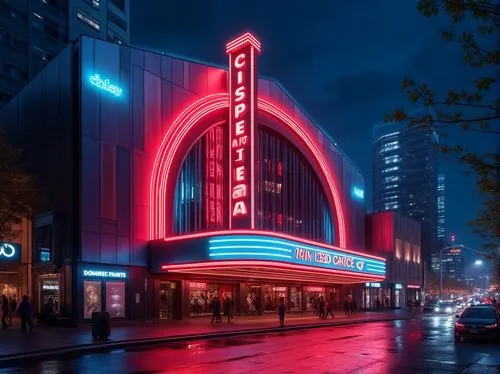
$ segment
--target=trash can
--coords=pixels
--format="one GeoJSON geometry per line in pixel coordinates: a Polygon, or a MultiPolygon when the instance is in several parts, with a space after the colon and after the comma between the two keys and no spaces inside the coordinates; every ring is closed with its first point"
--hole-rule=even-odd
{"type": "Polygon", "coordinates": [[[107,312],[92,312],[92,337],[95,339],[105,339],[109,338],[111,332],[110,319],[110,314],[107,312]]]}

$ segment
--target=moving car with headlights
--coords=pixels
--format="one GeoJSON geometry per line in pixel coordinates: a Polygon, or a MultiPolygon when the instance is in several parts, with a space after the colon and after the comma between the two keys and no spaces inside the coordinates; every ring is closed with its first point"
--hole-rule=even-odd
{"type": "Polygon", "coordinates": [[[433,311],[434,313],[443,314],[455,314],[457,310],[456,306],[453,302],[441,301],[436,304],[433,311]]]}
{"type": "Polygon", "coordinates": [[[488,305],[479,305],[477,306],[472,306],[465,309],[461,314],[456,316],[457,318],[455,324],[455,341],[461,341],[462,338],[493,338],[500,339],[500,314],[495,307],[488,305]]]}
{"type": "Polygon", "coordinates": [[[426,301],[424,304],[423,309],[423,313],[431,313],[433,312],[435,307],[437,306],[438,302],[436,301],[426,301]]]}

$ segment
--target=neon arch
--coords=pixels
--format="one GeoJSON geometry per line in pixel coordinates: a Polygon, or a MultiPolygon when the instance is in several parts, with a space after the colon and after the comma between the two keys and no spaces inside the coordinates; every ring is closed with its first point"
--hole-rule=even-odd
{"type": "MultiPolygon", "coordinates": [[[[154,161],[150,183],[150,240],[165,238],[168,233],[166,229],[171,222],[167,222],[169,216],[168,212],[173,212],[173,202],[167,199],[168,191],[175,187],[176,178],[169,178],[173,168],[178,149],[184,137],[199,123],[201,119],[219,110],[229,107],[229,96],[226,92],[206,96],[198,100],[185,109],[176,119],[169,128],[162,141],[154,161]]],[[[333,205],[337,225],[336,232],[338,239],[337,245],[341,248],[346,248],[346,231],[345,219],[340,196],[334,177],[323,154],[308,134],[297,121],[277,106],[266,100],[258,98],[258,109],[267,114],[277,119],[284,124],[298,137],[303,140],[307,148],[314,156],[320,167],[322,176],[326,179],[328,188],[326,192],[329,196],[333,205]]]]}

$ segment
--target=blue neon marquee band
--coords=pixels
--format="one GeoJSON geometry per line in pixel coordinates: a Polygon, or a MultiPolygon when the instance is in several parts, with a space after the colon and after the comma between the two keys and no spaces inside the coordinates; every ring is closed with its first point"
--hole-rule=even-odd
{"type": "Polygon", "coordinates": [[[254,235],[231,235],[227,236],[220,236],[214,237],[209,240],[209,257],[213,260],[264,260],[284,262],[299,265],[336,270],[349,271],[362,274],[368,274],[384,276],[386,268],[384,261],[374,259],[362,256],[339,251],[331,250],[286,239],[275,239],[264,236],[254,235]],[[353,266],[347,266],[346,263],[347,263],[353,266]],[[333,263],[335,258],[337,263],[333,263]]]}

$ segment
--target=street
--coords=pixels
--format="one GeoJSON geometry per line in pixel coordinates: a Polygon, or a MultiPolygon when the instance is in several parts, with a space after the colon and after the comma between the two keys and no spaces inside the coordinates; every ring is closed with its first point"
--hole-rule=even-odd
{"type": "Polygon", "coordinates": [[[453,338],[454,316],[425,316],[407,321],[378,322],[291,332],[184,343],[125,350],[36,363],[23,367],[1,369],[0,373],[77,373],[90,372],[94,374],[110,372],[121,373],[137,373],[141,372],[156,373],[164,372],[175,373],[253,373],[257,372],[294,373],[316,372],[341,373],[500,373],[500,343],[464,342],[455,345],[453,338]]]}

